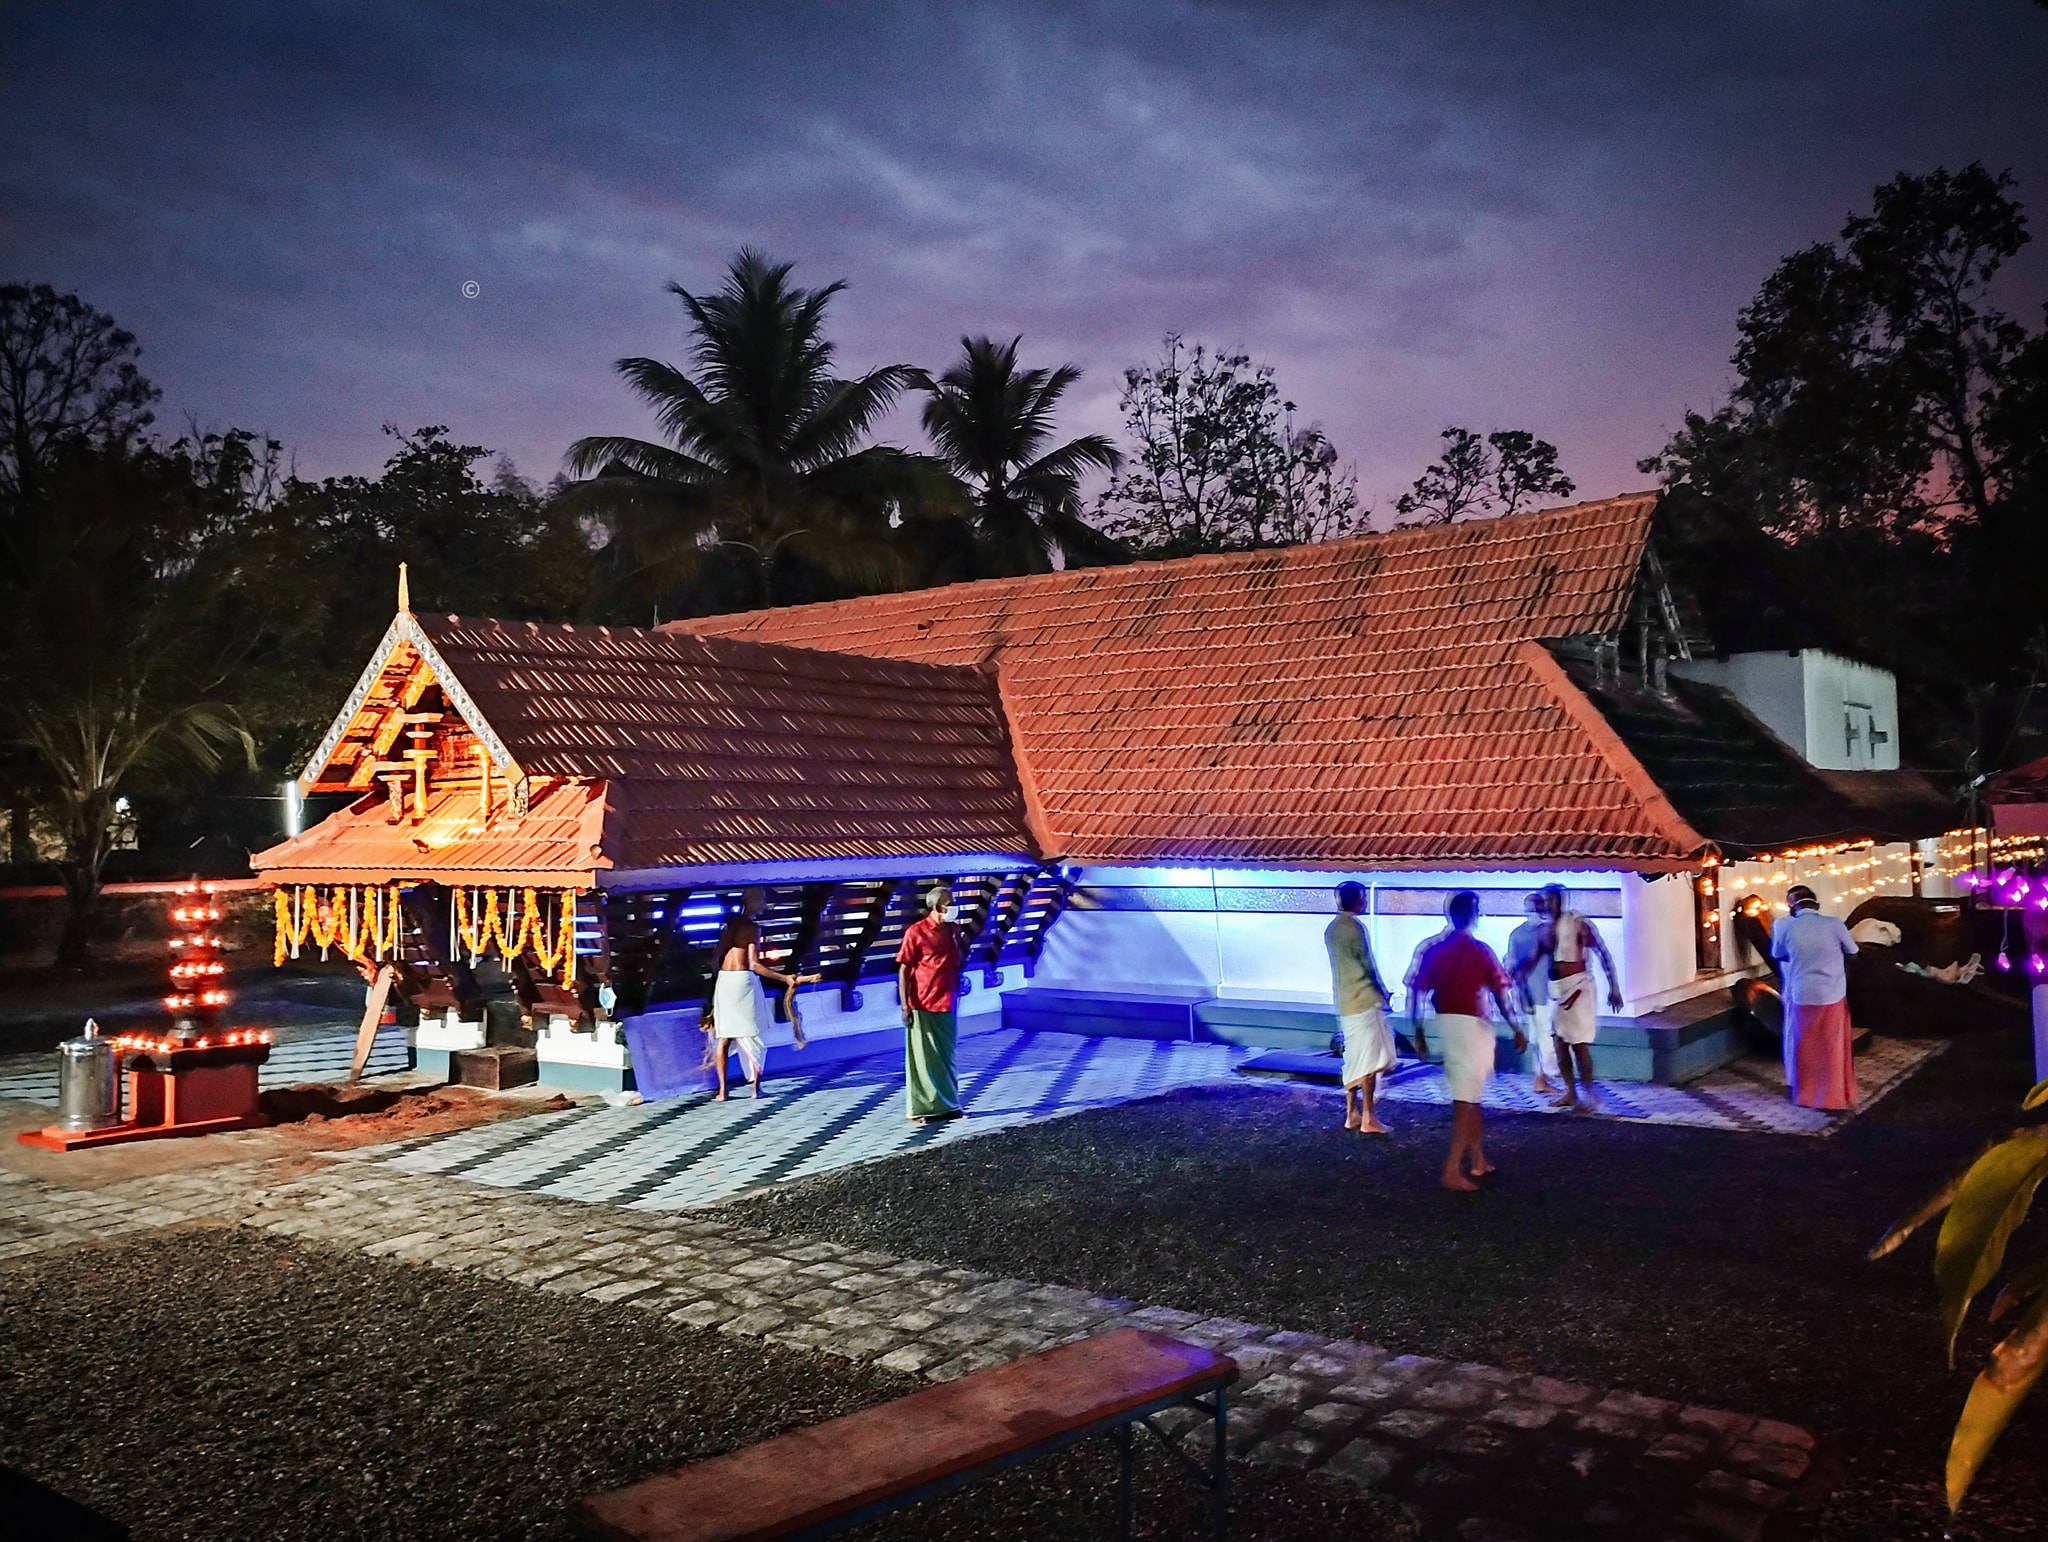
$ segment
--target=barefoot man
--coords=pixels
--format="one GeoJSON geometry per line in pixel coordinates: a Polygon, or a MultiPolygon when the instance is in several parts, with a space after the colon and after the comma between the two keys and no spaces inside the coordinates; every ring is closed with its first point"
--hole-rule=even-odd
{"type": "Polygon", "coordinates": [[[1526,895],[1525,908],[1528,918],[1511,933],[1505,963],[1516,990],[1516,996],[1538,1057],[1533,1086],[1540,1095],[1555,1095],[1558,1091],[1559,1064],[1555,1040],[1549,1024],[1550,1008],[1547,981],[1541,990],[1531,987],[1530,971],[1549,926],[1547,897],[1541,890],[1526,895]]]}
{"type": "MultiPolygon", "coordinates": [[[[1599,1105],[1594,1082],[1592,1047],[1597,1034],[1597,1016],[1593,977],[1588,966],[1588,954],[1598,959],[1606,975],[1608,1010],[1618,1013],[1624,1004],[1614,963],[1603,940],[1589,919],[1568,907],[1565,888],[1552,884],[1544,889],[1548,930],[1539,938],[1536,953],[1522,967],[1525,980],[1546,964],[1552,1028],[1565,1092],[1552,1106],[1565,1110],[1596,1111],[1599,1105]]],[[[1530,986],[1531,992],[1545,989],[1540,981],[1530,986]]]]}
{"type": "MultiPolygon", "coordinates": [[[[753,886],[743,892],[739,913],[728,921],[717,944],[718,970],[713,990],[711,1022],[712,1045],[717,1081],[717,1100],[727,1100],[727,1064],[731,1049],[738,1048],[753,1097],[758,1098],[765,1061],[766,1004],[759,981],[769,980],[783,986],[818,982],[820,975],[787,975],[767,964],[760,954],[758,917],[766,905],[766,892],[753,886]]],[[[799,1029],[796,1038],[797,1048],[805,1045],[799,1029]]]]}
{"type": "Polygon", "coordinates": [[[1407,981],[1413,1032],[1418,1050],[1427,1053],[1421,997],[1430,997],[1434,1015],[1431,1026],[1441,1041],[1443,1067],[1453,1105],[1452,1139],[1441,1181],[1444,1188],[1468,1193],[1478,1187],[1473,1180],[1495,1171],[1483,1150],[1482,1096],[1494,1066],[1496,1035],[1483,1001],[1490,995],[1513,1030],[1518,1054],[1528,1046],[1513,1005],[1511,983],[1493,951],[1471,933],[1481,907],[1478,894],[1462,890],[1451,897],[1445,909],[1452,930],[1427,946],[1419,955],[1407,981]]]}
{"type": "Polygon", "coordinates": [[[1335,890],[1339,913],[1324,932],[1333,980],[1333,992],[1343,1046],[1342,1078],[1345,1101],[1345,1128],[1376,1136],[1390,1133],[1375,1117],[1376,1077],[1396,1064],[1394,1041],[1385,1016],[1386,991],[1377,970],[1368,938],[1357,917],[1368,903],[1364,885],[1348,880],[1335,890]]]}

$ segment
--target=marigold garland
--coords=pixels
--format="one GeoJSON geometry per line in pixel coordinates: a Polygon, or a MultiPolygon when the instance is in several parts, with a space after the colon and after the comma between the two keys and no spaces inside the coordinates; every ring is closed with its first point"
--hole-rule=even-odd
{"type": "Polygon", "coordinates": [[[398,888],[336,886],[329,889],[324,899],[316,886],[302,886],[294,890],[281,888],[274,893],[275,934],[273,964],[280,966],[309,941],[325,952],[338,947],[347,958],[362,962],[389,957],[398,952],[402,911],[398,888]]]}
{"type": "Polygon", "coordinates": [[[574,939],[577,891],[564,889],[557,896],[556,919],[551,932],[537,888],[519,890],[506,889],[501,907],[499,890],[489,889],[478,892],[459,888],[454,892],[456,933],[472,964],[491,951],[494,943],[499,957],[509,961],[530,950],[545,973],[553,974],[560,968],[564,986],[574,985],[576,974],[574,939]]]}
{"type": "MultiPolygon", "coordinates": [[[[402,911],[399,888],[366,886],[280,888],[273,893],[275,929],[273,963],[279,967],[309,942],[324,952],[337,948],[348,958],[361,962],[391,958],[399,951],[402,911]]],[[[454,897],[456,933],[473,964],[495,946],[498,956],[509,961],[530,950],[545,973],[561,972],[564,987],[576,981],[575,931],[577,891],[565,888],[556,895],[556,918],[550,927],[538,889],[510,890],[490,890],[476,891],[457,888],[454,897]]]]}

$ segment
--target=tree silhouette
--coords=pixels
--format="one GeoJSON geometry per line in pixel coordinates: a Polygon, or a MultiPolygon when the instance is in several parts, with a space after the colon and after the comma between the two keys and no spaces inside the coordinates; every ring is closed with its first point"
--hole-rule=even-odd
{"type": "Polygon", "coordinates": [[[647,356],[621,359],[616,368],[653,411],[670,444],[620,436],[585,437],[571,446],[567,461],[574,472],[593,477],[564,493],[570,504],[613,520],[630,549],[641,586],[656,591],[696,574],[716,553],[742,553],[755,571],[761,603],[777,603],[776,576],[792,558],[856,586],[887,587],[899,574],[891,522],[947,506],[952,481],[929,459],[866,443],[875,422],[918,374],[907,365],[889,365],[849,380],[833,373],[835,346],[824,337],[825,310],[844,283],[809,290],[789,283],[791,267],[744,248],[731,263],[723,289],[703,296],[670,284],[692,322],[692,374],[647,356]]]}
{"type": "Polygon", "coordinates": [[[1115,473],[1122,459],[1107,437],[1087,434],[1051,448],[1057,403],[1082,372],[1074,366],[1019,370],[1016,359],[1020,338],[1003,345],[985,337],[963,337],[961,357],[938,377],[922,376],[918,383],[927,394],[921,421],[943,460],[971,491],[973,531],[987,572],[1020,573],[1050,571],[1056,550],[1068,566],[1124,560],[1129,554],[1080,518],[1080,477],[1091,468],[1115,473]]]}

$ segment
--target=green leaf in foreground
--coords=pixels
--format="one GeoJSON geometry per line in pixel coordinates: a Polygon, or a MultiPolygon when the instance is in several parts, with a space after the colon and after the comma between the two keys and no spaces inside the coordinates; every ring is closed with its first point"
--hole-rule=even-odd
{"type": "Polygon", "coordinates": [[[1965,1177],[1946,1216],[1936,1245],[1935,1274],[1944,1317],[1945,1337],[1952,1365],[1956,1338],[1970,1304],[2001,1268],[2009,1235],[2025,1217],[2037,1187],[2048,1174],[2048,1129],[2028,1132],[1992,1148],[1975,1163],[1965,1177]]]}
{"type": "Polygon", "coordinates": [[[1952,1440],[1946,1471],[1947,1498],[1952,1513],[1956,1510],[1988,1454],[2010,1422],[2017,1407],[2038,1381],[2048,1360],[2048,1296],[2038,1296],[2013,1332],[1994,1349],[1990,1365],[1975,1379],[1952,1440]]]}

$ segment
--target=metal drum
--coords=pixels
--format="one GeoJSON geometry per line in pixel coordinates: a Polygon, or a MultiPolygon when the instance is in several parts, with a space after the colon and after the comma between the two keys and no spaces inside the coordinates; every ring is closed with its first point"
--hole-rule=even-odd
{"type": "Polygon", "coordinates": [[[97,1037],[97,1024],[88,1021],[85,1035],[63,1041],[58,1047],[60,1057],[57,1129],[69,1132],[87,1132],[120,1123],[121,1093],[118,1052],[111,1041],[97,1037]]]}

